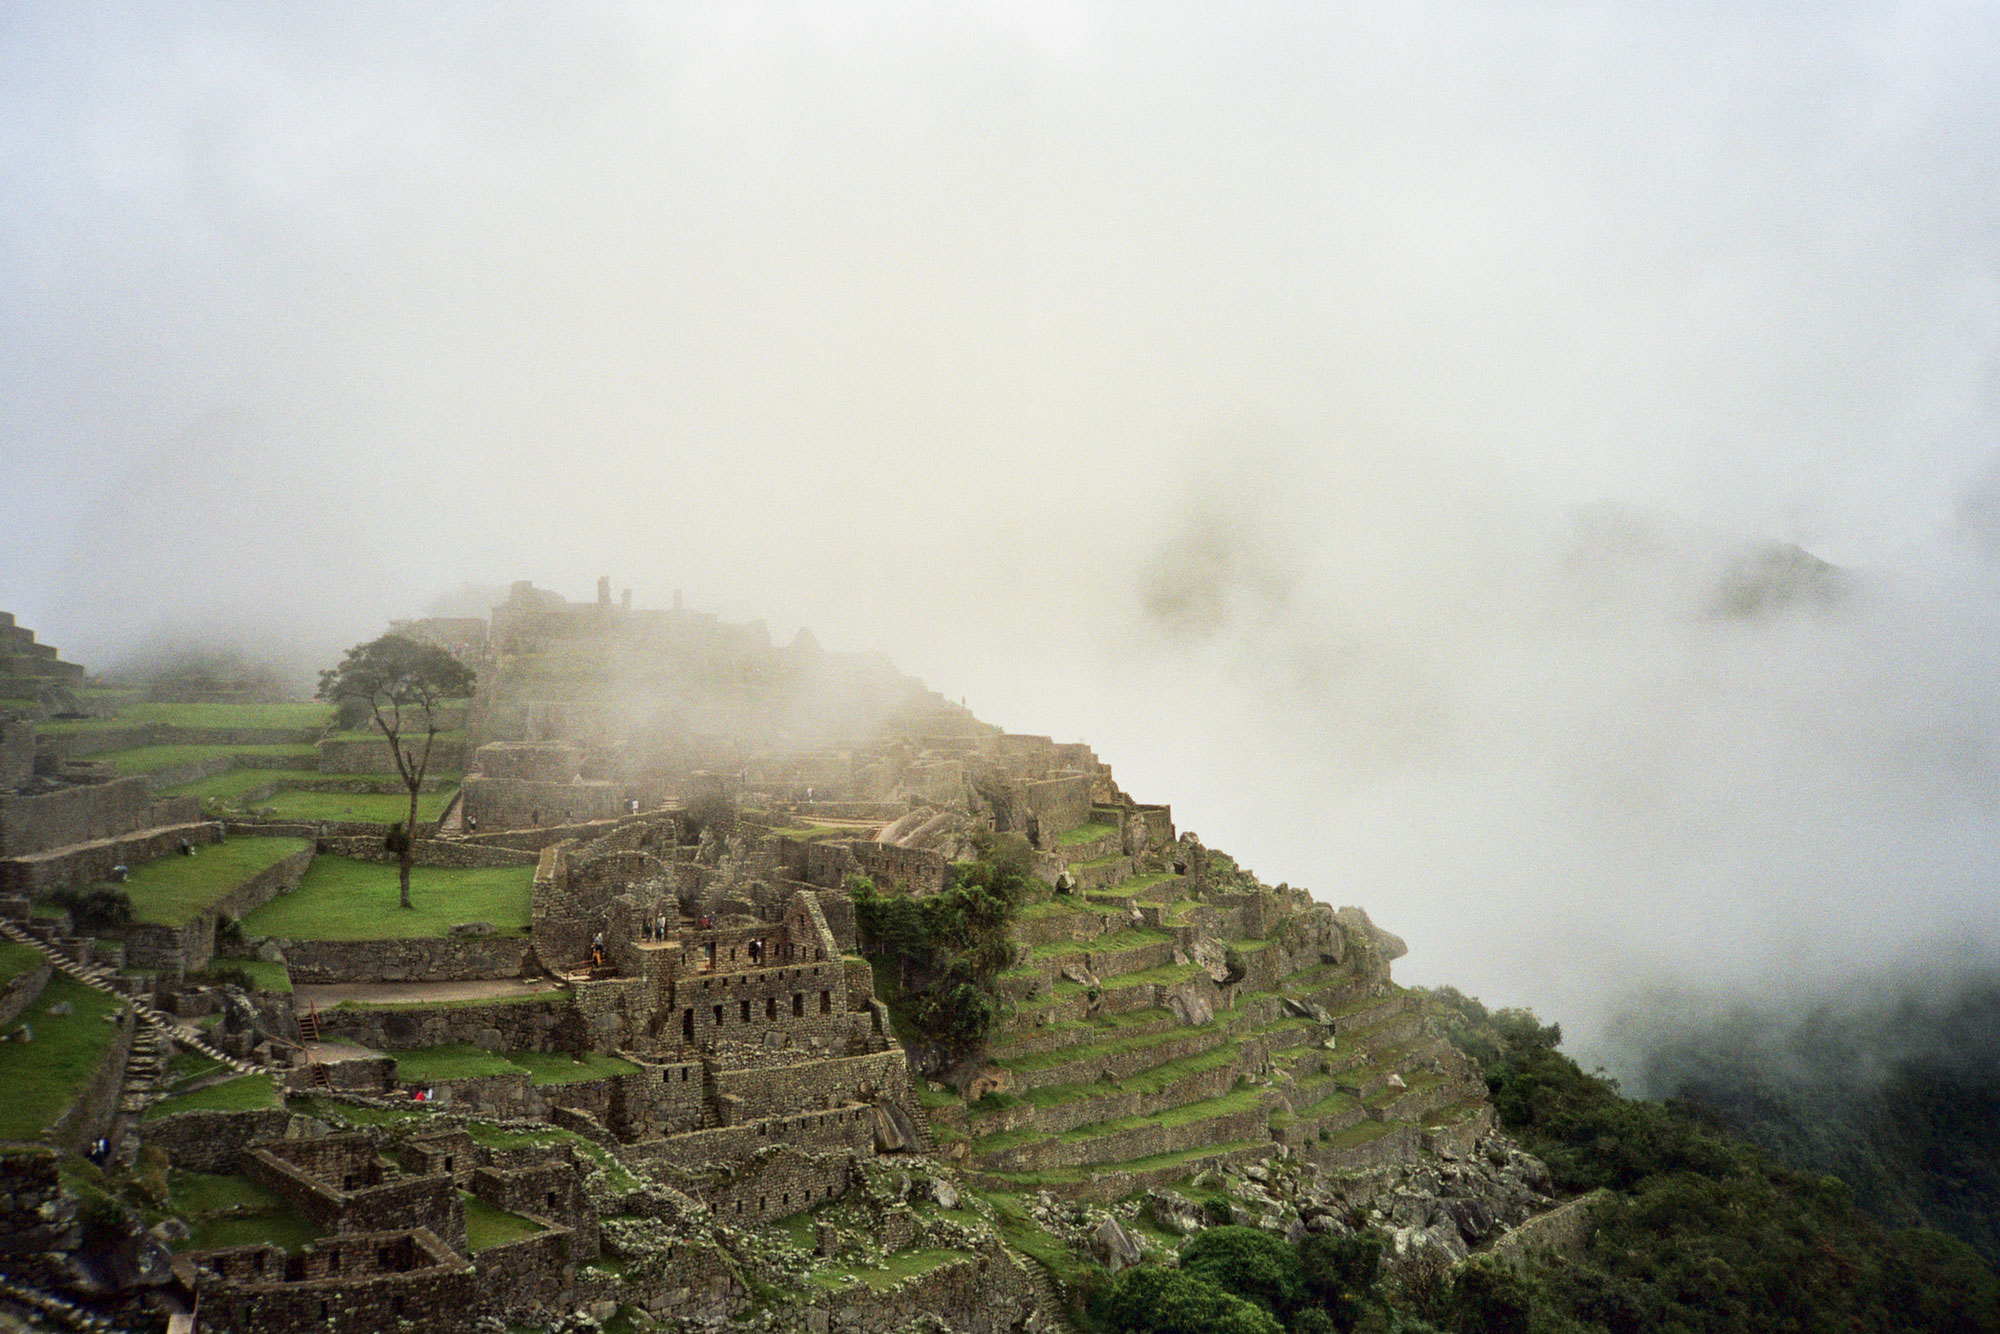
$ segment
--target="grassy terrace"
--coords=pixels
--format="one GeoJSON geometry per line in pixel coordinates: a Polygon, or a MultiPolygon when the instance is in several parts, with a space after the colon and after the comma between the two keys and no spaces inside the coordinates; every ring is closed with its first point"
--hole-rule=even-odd
{"type": "Polygon", "coordinates": [[[1029,958],[1037,961],[1083,953],[1119,953],[1155,945],[1171,943],[1174,938],[1170,933],[1149,928],[1130,928],[1112,932],[1091,941],[1058,941],[1034,946],[1029,953],[1029,958]]]}
{"type": "Polygon", "coordinates": [[[1118,831],[1117,826],[1111,823],[1091,822],[1070,830],[1059,836],[1057,845],[1066,847],[1087,844],[1116,835],[1118,831]]]}
{"type": "Polygon", "coordinates": [[[13,978],[33,971],[41,965],[45,956],[30,946],[0,939],[0,990],[4,988],[13,978]]]}
{"type": "MultiPolygon", "coordinates": [[[[385,825],[408,818],[409,803],[407,794],[361,794],[287,789],[256,803],[258,811],[271,810],[273,818],[287,820],[364,822],[385,825]]],[[[439,818],[456,789],[419,795],[418,821],[433,821],[439,818]]]]}
{"type": "Polygon", "coordinates": [[[269,1076],[253,1074],[242,1076],[185,1093],[170,1095],[146,1109],[143,1119],[151,1120],[193,1110],[258,1110],[281,1106],[280,1101],[269,1076]]]}
{"type": "Polygon", "coordinates": [[[116,1028],[105,1018],[123,1008],[122,1003],[57,972],[19,1020],[33,1031],[32,1043],[0,1042],[0,1087],[6,1094],[0,1101],[0,1140],[33,1140],[71,1106],[116,1038],[116,1028]],[[66,1003],[72,1008],[67,1015],[49,1014],[50,1008],[66,1003]]]}
{"type": "Polygon", "coordinates": [[[500,1209],[467,1192],[460,1191],[465,1211],[469,1250],[475,1254],[488,1248],[540,1234],[546,1228],[530,1220],[500,1209]]]}
{"type": "Polygon", "coordinates": [[[1237,1140],[1183,1151],[1151,1155],[1115,1163],[1023,1173],[998,1172],[985,1174],[1012,1185],[1030,1189],[1048,1185],[1089,1181],[1101,1175],[1122,1172],[1136,1173],[1193,1167],[1207,1159],[1253,1147],[1254,1141],[1237,1140]]]}
{"type": "Polygon", "coordinates": [[[971,1253],[952,1249],[927,1249],[894,1252],[885,1255],[879,1267],[861,1267],[843,1264],[821,1265],[814,1268],[809,1280],[814,1284],[833,1289],[844,1288],[859,1282],[878,1292],[947,1264],[974,1258],[971,1253]]]}
{"type": "Polygon", "coordinates": [[[310,761],[317,755],[312,745],[266,745],[244,746],[170,744],[138,747],[122,750],[97,753],[84,757],[91,761],[112,763],[120,775],[143,774],[174,766],[195,763],[218,758],[249,755],[310,761]]]}
{"type": "Polygon", "coordinates": [[[395,1053],[400,1081],[415,1083],[527,1073],[533,1085],[542,1086],[593,1081],[638,1072],[639,1067],[618,1057],[595,1053],[580,1061],[562,1053],[493,1053],[462,1043],[395,1053]]]}
{"type": "Polygon", "coordinates": [[[173,1170],[168,1175],[170,1210],[189,1221],[194,1232],[190,1244],[204,1249],[270,1241],[289,1251],[296,1251],[324,1235],[292,1210],[287,1202],[245,1178],[173,1170]]]}
{"type": "Polygon", "coordinates": [[[248,934],[304,939],[374,939],[443,936],[454,923],[483,921],[502,933],[527,930],[533,867],[465,868],[419,867],[412,869],[412,910],[401,910],[396,866],[330,856],[316,857],[296,893],[279,897],[248,915],[243,926],[248,934]]]}
{"type": "Polygon", "coordinates": [[[272,784],[318,780],[326,776],[313,769],[287,769],[235,768],[210,777],[172,786],[162,790],[162,795],[191,796],[207,799],[235,800],[250,790],[272,784]]]}
{"type": "Polygon", "coordinates": [[[231,891],[291,855],[313,846],[305,839],[236,838],[228,842],[200,847],[194,857],[171,855],[134,867],[125,888],[132,902],[135,921],[178,927],[186,924],[231,891]]]}
{"type": "Polygon", "coordinates": [[[176,727],[211,729],[322,729],[332,724],[336,710],[326,703],[244,704],[132,702],[124,705],[117,717],[88,719],[51,724],[44,730],[53,733],[111,730],[145,724],[163,724],[176,727]]]}
{"type": "Polygon", "coordinates": [[[1131,898],[1143,891],[1177,878],[1172,872],[1151,872],[1130,877],[1113,885],[1090,891],[1092,895],[1131,898]]]}

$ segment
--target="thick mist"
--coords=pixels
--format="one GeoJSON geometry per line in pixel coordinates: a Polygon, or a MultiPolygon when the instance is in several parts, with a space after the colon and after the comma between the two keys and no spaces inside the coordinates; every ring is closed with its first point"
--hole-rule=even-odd
{"type": "Polygon", "coordinates": [[[1969,6],[1118,5],[1045,3],[265,9],[226,5],[14,7],[0,22],[0,603],[74,660],[109,667],[152,645],[246,640],[304,680],[350,644],[454,591],[526,578],[581,598],[604,572],[643,605],[687,604],[843,650],[871,648],[1007,727],[1091,741],[1127,786],[1266,876],[1367,908],[1414,947],[1400,974],[1539,1009],[1614,1063],[1610,1026],[1665,990],[1810,1000],[1866,968],[1943,968],[1994,946],[1995,396],[2000,17],[1969,6]],[[1780,543],[1839,566],[1841,596],[1718,616],[1718,593],[1780,543]]]}

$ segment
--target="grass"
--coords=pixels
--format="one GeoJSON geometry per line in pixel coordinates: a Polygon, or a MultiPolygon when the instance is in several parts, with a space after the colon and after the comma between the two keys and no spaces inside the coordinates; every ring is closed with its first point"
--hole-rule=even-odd
{"type": "Polygon", "coordinates": [[[1092,843],[1104,838],[1116,835],[1119,831],[1117,826],[1109,823],[1090,822],[1065,832],[1058,839],[1058,845],[1066,847],[1092,843]]]}
{"type": "Polygon", "coordinates": [[[319,1239],[324,1234],[291,1210],[288,1203],[245,1178],[173,1170],[168,1175],[171,1211],[190,1222],[193,1234],[189,1245],[202,1249],[269,1241],[293,1252],[319,1239]]]}
{"type": "Polygon", "coordinates": [[[0,1122],[0,1140],[33,1140],[57,1119],[83,1090],[118,1033],[105,1017],[124,1008],[119,1001],[56,972],[39,997],[25,1010],[20,1020],[32,1030],[33,1042],[0,1044],[0,1122]],[[71,1013],[51,1016],[50,1007],[68,1002],[71,1013]]]}
{"type": "Polygon", "coordinates": [[[494,1053],[460,1043],[442,1046],[396,1052],[399,1079],[406,1084],[527,1073],[536,1087],[598,1080],[639,1072],[639,1067],[626,1060],[606,1054],[591,1054],[580,1061],[562,1053],[548,1054],[528,1052],[494,1053]]]}
{"type": "Polygon", "coordinates": [[[1185,1167],[1205,1159],[1250,1147],[1254,1141],[1240,1140],[1181,1151],[1151,1155],[1115,1163],[1075,1168],[1066,1168],[1030,1173],[992,1173],[995,1178],[1017,1185],[1029,1187],[1088,1181],[1100,1175],[1118,1172],[1134,1173],[1185,1167]]]}
{"type": "Polygon", "coordinates": [[[146,746],[91,754],[80,758],[95,762],[109,761],[120,775],[143,774],[174,766],[242,755],[306,759],[314,757],[316,752],[311,745],[267,745],[245,746],[167,744],[146,746]]]}
{"type": "Polygon", "coordinates": [[[838,1289],[859,1282],[878,1292],[947,1264],[973,1258],[969,1252],[952,1249],[927,1248],[895,1252],[885,1255],[879,1266],[860,1267],[837,1265],[815,1268],[811,1276],[811,1282],[824,1287],[838,1289]]]}
{"type": "Polygon", "coordinates": [[[199,847],[195,856],[169,855],[135,867],[123,888],[133,903],[134,921],[178,927],[186,924],[246,881],[292,855],[313,846],[308,840],[283,838],[237,838],[224,843],[199,847]]]}
{"type": "Polygon", "coordinates": [[[1142,891],[1175,879],[1175,875],[1170,872],[1151,872],[1130,877],[1113,885],[1088,892],[1093,894],[1123,898],[1132,898],[1142,891]]]}
{"type": "Polygon", "coordinates": [[[455,923],[483,921],[502,933],[526,931],[534,867],[470,868],[415,867],[412,872],[412,910],[400,909],[396,866],[331,856],[316,857],[296,892],[277,898],[248,915],[244,923],[245,933],[299,939],[372,939],[444,936],[455,923]]]}
{"type": "Polygon", "coordinates": [[[460,1192],[464,1204],[469,1250],[475,1254],[486,1249],[539,1234],[546,1230],[543,1226],[523,1217],[502,1210],[466,1192],[460,1192]]]}
{"type": "Polygon", "coordinates": [[[283,962],[278,962],[255,959],[231,959],[217,961],[225,966],[238,968],[250,975],[259,990],[280,994],[292,994],[292,986],[287,965],[283,962]]]}
{"type": "Polygon", "coordinates": [[[450,1044],[396,1052],[397,1078],[403,1083],[427,1083],[435,1081],[487,1077],[520,1073],[520,1069],[505,1056],[464,1044],[450,1044]]]}
{"type": "Polygon", "coordinates": [[[280,1106],[280,1101],[269,1076],[252,1074],[243,1076],[186,1093],[172,1095],[148,1107],[141,1119],[153,1120],[183,1112],[199,1110],[260,1110],[280,1106]]]}
{"type": "Polygon", "coordinates": [[[319,779],[326,776],[316,770],[290,769],[233,768],[217,775],[160,789],[161,795],[198,797],[203,799],[234,800],[253,789],[274,784],[319,779]]]}
{"type": "Polygon", "coordinates": [[[32,972],[45,961],[45,956],[30,946],[0,939],[0,990],[15,977],[32,972]]]}
{"type": "Polygon", "coordinates": [[[517,1066],[528,1069],[534,1086],[544,1086],[593,1081],[639,1072],[640,1067],[621,1058],[603,1053],[592,1053],[579,1060],[563,1053],[512,1052],[507,1058],[517,1066]]]}
{"type": "MultiPolygon", "coordinates": [[[[327,792],[286,789],[254,804],[259,813],[268,812],[271,818],[287,820],[373,823],[385,825],[408,819],[409,805],[407,793],[389,794],[327,792]]],[[[425,822],[438,819],[454,793],[454,789],[419,795],[417,820],[425,822]]]]}

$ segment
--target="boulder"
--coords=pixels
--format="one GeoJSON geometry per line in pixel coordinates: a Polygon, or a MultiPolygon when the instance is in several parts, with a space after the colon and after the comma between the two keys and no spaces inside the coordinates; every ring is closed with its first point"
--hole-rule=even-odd
{"type": "Polygon", "coordinates": [[[1137,1240],[1115,1217],[1106,1216],[1092,1233],[1092,1247],[1098,1262],[1114,1274],[1125,1268],[1138,1263],[1143,1259],[1143,1251],[1137,1240]]]}
{"type": "Polygon", "coordinates": [[[875,1103],[874,1112],[874,1133],[877,1152],[891,1152],[913,1149],[917,1142],[917,1133],[908,1116],[897,1103],[875,1103]]]}
{"type": "Polygon", "coordinates": [[[1215,938],[1204,935],[1198,937],[1188,945],[1187,954],[1197,964],[1218,984],[1224,983],[1228,977],[1227,956],[1227,946],[1215,938]]]}
{"type": "Polygon", "coordinates": [[[466,922],[451,925],[448,929],[449,936],[456,938],[474,938],[492,935],[496,929],[488,922],[466,922]]]}
{"type": "Polygon", "coordinates": [[[1188,1026],[1200,1026],[1214,1021],[1214,1012],[1205,990],[1196,980],[1179,984],[1170,989],[1164,1001],[1165,1007],[1173,1013],[1179,1023],[1188,1026]]]}
{"type": "Polygon", "coordinates": [[[1087,988],[1098,988],[1101,984],[1089,968],[1079,961],[1065,963],[1062,967],[1061,976],[1065,979],[1087,988]]]}
{"type": "Polygon", "coordinates": [[[1184,1196],[1169,1190],[1149,1191],[1145,1197],[1145,1206],[1156,1224],[1166,1231],[1182,1236],[1190,1236],[1204,1229],[1208,1224],[1208,1218],[1202,1207],[1184,1196]]]}

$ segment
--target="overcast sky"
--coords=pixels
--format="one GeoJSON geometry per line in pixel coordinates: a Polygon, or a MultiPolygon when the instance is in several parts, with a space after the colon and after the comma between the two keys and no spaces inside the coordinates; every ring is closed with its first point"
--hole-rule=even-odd
{"type": "Polygon", "coordinates": [[[150,630],[198,624],[276,633],[319,658],[462,583],[530,578],[582,598],[602,571],[649,606],[671,598],[895,659],[998,723],[1092,741],[1129,787],[1263,873],[1369,909],[1413,944],[1406,980],[1446,981],[1597,1030],[1634,986],[1823,986],[1855,957],[1931,959],[1996,941],[1995,511],[2000,12],[1983,5],[1100,5],[998,1],[955,5],[13,5],[0,23],[0,603],[78,659],[101,664],[150,630]],[[1733,542],[1789,540],[1859,572],[1859,593],[1836,610],[1719,626],[1699,613],[1733,542]]]}

